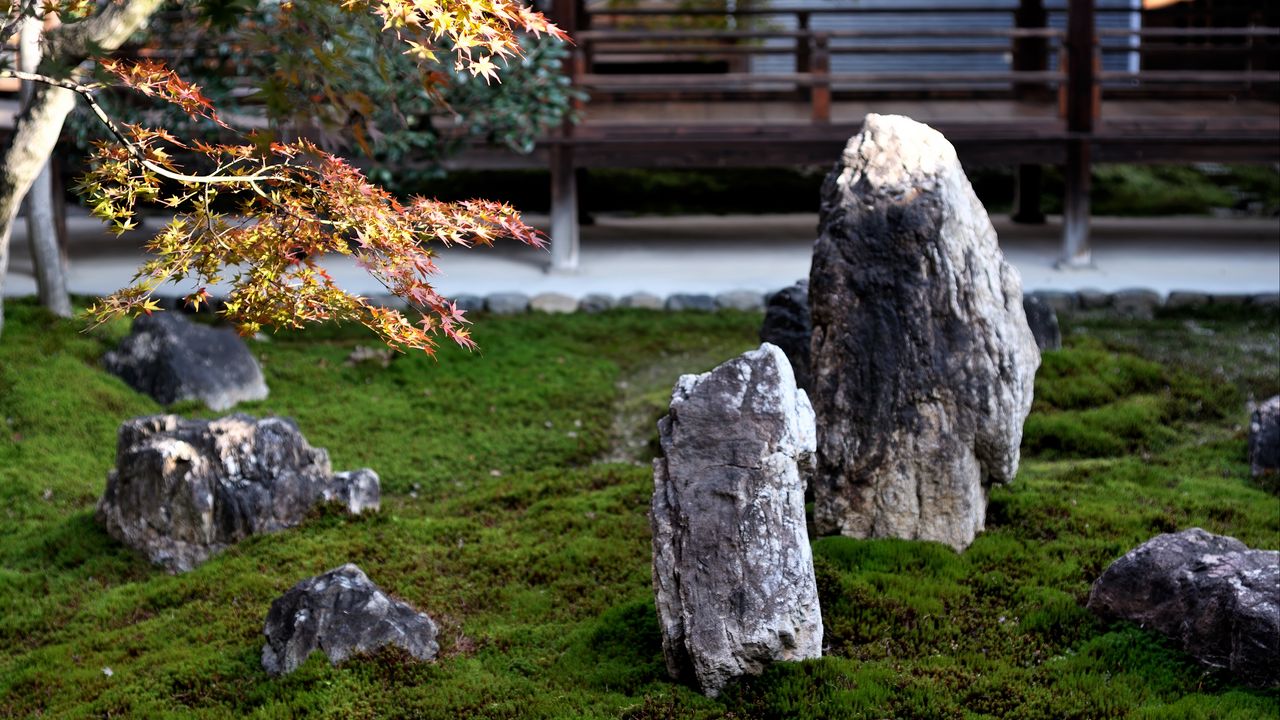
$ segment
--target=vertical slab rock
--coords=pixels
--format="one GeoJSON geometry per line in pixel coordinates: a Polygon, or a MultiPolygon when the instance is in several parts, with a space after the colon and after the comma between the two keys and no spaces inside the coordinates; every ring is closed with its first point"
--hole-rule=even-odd
{"type": "Polygon", "coordinates": [[[808,295],[808,280],[806,279],[770,295],[766,300],[765,315],[760,332],[760,340],[780,347],[791,362],[797,385],[807,391],[811,390],[810,346],[811,342],[811,328],[808,295]]]}
{"type": "Polygon", "coordinates": [[[1280,552],[1251,549],[1236,539],[1194,528],[1177,533],[1159,535],[1127,553],[1107,568],[1092,588],[1087,608],[1107,620],[1127,620],[1165,636],[1202,663],[1230,672],[1239,683],[1264,687],[1280,687],[1280,573],[1280,552]]]}
{"type": "Polygon", "coordinates": [[[761,672],[769,661],[810,659],[821,655],[822,625],[804,509],[805,478],[810,471],[815,440],[813,413],[805,392],[797,389],[788,359],[776,346],[765,344],[702,375],[683,375],[674,387],[669,414],[658,423],[663,456],[654,460],[655,482],[651,516],[653,532],[653,577],[666,661],[671,677],[697,685],[713,698],[734,677],[761,672]]]}
{"type": "Polygon", "coordinates": [[[291,420],[280,418],[257,419],[240,414],[213,420],[185,420],[171,414],[130,419],[119,428],[116,467],[109,473],[105,492],[97,505],[96,517],[110,536],[135,549],[171,572],[184,572],[249,535],[276,531],[299,524],[315,504],[338,501],[353,513],[379,508],[380,486],[378,475],[369,469],[333,474],[326,450],[310,446],[291,420]]]}
{"type": "Polygon", "coordinates": [[[418,660],[431,660],[438,654],[437,628],[431,618],[404,602],[393,599],[369,579],[357,565],[347,564],[338,568],[300,582],[272,603],[264,627],[265,642],[262,652],[262,666],[271,675],[288,674],[299,668],[314,651],[323,650],[335,666],[354,655],[373,652],[388,645],[400,647],[418,660]]]}
{"type": "Polygon", "coordinates": [[[867,115],[862,132],[850,140],[839,163],[823,184],[820,227],[810,274],[813,391],[818,428],[818,469],[814,487],[817,532],[860,537],[895,537],[943,542],[958,550],[967,547],[984,525],[988,485],[1011,482],[1017,469],[1023,422],[1029,411],[1039,354],[1024,313],[1020,276],[999,251],[993,227],[964,174],[952,146],[935,130],[904,117],[867,115]]]}

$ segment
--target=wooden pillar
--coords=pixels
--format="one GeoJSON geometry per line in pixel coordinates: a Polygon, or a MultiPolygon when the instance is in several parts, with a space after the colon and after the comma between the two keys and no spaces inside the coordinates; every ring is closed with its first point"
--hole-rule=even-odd
{"type": "MultiPolygon", "coordinates": [[[[1042,165],[1023,165],[1017,166],[1013,222],[1027,224],[1044,224],[1045,216],[1041,209],[1043,172],[1042,165]]],[[[1048,68],[1048,46],[1047,37],[1016,37],[1012,44],[1012,69],[1016,72],[1045,72],[1048,68]]],[[[1021,0],[1014,12],[1014,24],[1016,28],[1042,30],[1048,26],[1048,16],[1043,0],[1021,0]]],[[[1014,98],[1019,101],[1038,103],[1048,103],[1051,98],[1049,88],[1045,83],[1037,81],[1031,82],[1015,81],[1013,87],[1014,98]]]]}
{"type": "Polygon", "coordinates": [[[813,124],[825,125],[831,123],[831,110],[832,94],[830,80],[830,67],[829,36],[825,33],[818,33],[813,36],[813,47],[811,81],[810,91],[811,95],[811,119],[813,124]]]}
{"type": "MultiPolygon", "coordinates": [[[[811,48],[811,36],[809,32],[810,24],[810,13],[805,11],[797,12],[797,30],[800,34],[796,39],[795,73],[803,75],[808,74],[812,71],[811,48]]],[[[811,88],[806,86],[799,89],[798,95],[803,102],[810,99],[811,88]]]]}
{"type": "Polygon", "coordinates": [[[1099,109],[1100,95],[1096,92],[1095,69],[1096,38],[1094,0],[1070,0],[1067,33],[1066,121],[1068,133],[1067,162],[1064,171],[1065,186],[1062,255],[1058,263],[1059,267],[1082,267],[1091,265],[1091,252],[1089,234],[1090,210],[1091,136],[1099,109]]]}
{"type": "Polygon", "coordinates": [[[579,266],[579,234],[577,185],[572,146],[567,143],[558,143],[551,148],[551,228],[551,272],[575,272],[579,266]]]}

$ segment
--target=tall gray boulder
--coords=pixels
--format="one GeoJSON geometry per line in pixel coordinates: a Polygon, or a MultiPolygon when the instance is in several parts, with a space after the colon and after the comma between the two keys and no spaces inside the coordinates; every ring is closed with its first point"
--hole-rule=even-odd
{"type": "Polygon", "coordinates": [[[1206,665],[1228,671],[1239,683],[1269,688],[1280,685],[1280,552],[1251,549],[1236,539],[1194,528],[1177,533],[1159,535],[1124,555],[1107,568],[1093,585],[1087,607],[1106,620],[1127,620],[1169,638],[1177,646],[1206,665]]]}
{"type": "Polygon", "coordinates": [[[139,392],[149,395],[163,406],[194,398],[215,411],[227,410],[240,402],[265,399],[269,393],[260,366],[244,342],[232,328],[218,328],[192,322],[176,312],[161,312],[150,315],[141,315],[134,320],[130,333],[115,350],[106,353],[103,359],[104,367],[139,392]]]}
{"type": "Polygon", "coordinates": [[[116,466],[108,475],[106,489],[96,508],[96,517],[109,535],[172,572],[184,572],[249,535],[276,531],[299,524],[314,505],[338,501],[352,514],[380,507],[380,478],[369,469],[333,474],[326,450],[310,446],[290,419],[278,418],[257,419],[239,414],[214,420],[186,420],[170,414],[130,419],[119,428],[116,466]]]}
{"type": "Polygon", "coordinates": [[[765,344],[702,375],[683,375],[674,387],[669,414],[658,423],[663,456],[654,460],[655,482],[651,516],[653,535],[653,578],[667,667],[673,678],[696,685],[709,696],[716,696],[733,677],[760,673],[769,661],[810,659],[821,655],[822,626],[804,507],[805,478],[810,472],[815,439],[812,409],[804,392],[797,389],[788,359],[776,346],[765,344]]]}
{"type": "Polygon", "coordinates": [[[992,226],[960,166],[954,150],[941,134],[906,117],[867,115],[862,132],[850,140],[840,161],[823,185],[819,237],[814,249],[809,294],[812,327],[813,396],[818,428],[818,472],[814,483],[815,521],[819,533],[932,540],[963,550],[983,528],[989,485],[1010,482],[1016,473],[1023,422],[1029,411],[1039,354],[1023,310],[1020,275],[1003,258],[992,226]]]}
{"type": "Polygon", "coordinates": [[[262,652],[262,665],[269,674],[280,675],[291,673],[303,664],[313,651],[324,651],[332,664],[336,665],[355,655],[370,653],[387,646],[399,647],[418,660],[431,660],[438,654],[437,627],[430,617],[404,602],[391,598],[355,564],[346,565],[300,582],[272,603],[264,625],[266,640],[262,652]]]}

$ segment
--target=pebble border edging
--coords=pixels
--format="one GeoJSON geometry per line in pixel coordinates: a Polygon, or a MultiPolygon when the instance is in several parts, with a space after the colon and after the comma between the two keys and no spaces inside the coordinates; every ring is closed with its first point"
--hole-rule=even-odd
{"type": "MultiPolygon", "coordinates": [[[[678,293],[665,298],[645,292],[632,293],[619,297],[595,292],[578,299],[561,293],[542,293],[531,296],[516,292],[495,293],[485,296],[462,294],[450,298],[462,311],[473,313],[482,311],[507,315],[531,312],[565,313],[572,312],[598,313],[614,308],[631,308],[655,310],[710,312],[722,310],[762,311],[768,298],[776,292],[760,293],[750,290],[735,290],[716,294],[678,293]]],[[[1130,288],[1109,293],[1094,289],[1083,289],[1076,291],[1044,290],[1031,291],[1026,295],[1038,297],[1058,314],[1101,311],[1137,318],[1150,318],[1157,308],[1188,309],[1210,307],[1249,307],[1269,309],[1280,309],[1280,293],[1232,294],[1213,294],[1194,291],[1172,291],[1166,297],[1151,289],[1130,288]]],[[[387,307],[406,308],[404,301],[394,296],[375,296],[370,299],[387,307]]],[[[183,306],[180,297],[157,298],[163,309],[191,311],[183,306]]],[[[221,310],[222,298],[212,298],[208,306],[211,311],[221,310]]]]}

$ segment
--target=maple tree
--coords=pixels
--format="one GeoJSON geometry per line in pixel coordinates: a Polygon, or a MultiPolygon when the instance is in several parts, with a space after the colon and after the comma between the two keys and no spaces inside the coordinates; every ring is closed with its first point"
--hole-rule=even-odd
{"type": "MultiPolygon", "coordinates": [[[[197,288],[186,300],[196,307],[208,299],[207,287],[225,281],[231,288],[221,311],[246,333],[264,326],[291,327],[336,319],[363,323],[394,348],[432,351],[441,335],[465,347],[473,346],[462,311],[432,288],[430,278],[437,270],[431,245],[486,245],[503,236],[539,247],[545,239],[506,204],[480,200],[446,203],[419,197],[403,202],[372,182],[352,164],[304,139],[281,141],[254,134],[226,144],[179,138],[165,129],[115,122],[94,97],[106,85],[80,77],[2,70],[2,74],[77,93],[110,132],[111,140],[96,144],[79,189],[93,212],[119,233],[136,228],[140,205],[159,204],[175,214],[169,225],[146,244],[151,257],[139,270],[133,285],[102,300],[89,311],[96,320],[159,309],[152,295],[163,283],[194,281],[197,288]],[[333,255],[348,256],[410,307],[412,317],[341,289],[320,263],[333,255]],[[176,158],[198,161],[203,170],[189,172],[176,158]]],[[[343,10],[378,16],[384,31],[401,43],[407,56],[428,66],[447,53],[456,72],[494,82],[501,67],[522,53],[519,32],[565,40],[564,33],[540,14],[512,0],[345,0],[343,10]]],[[[157,61],[98,60],[99,67],[117,84],[171,105],[193,118],[204,119],[230,129],[198,86],[185,80],[157,61]]],[[[66,2],[59,9],[72,14],[86,9],[66,2]]]]}

